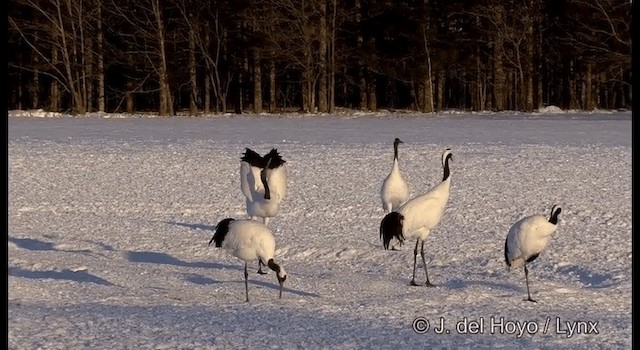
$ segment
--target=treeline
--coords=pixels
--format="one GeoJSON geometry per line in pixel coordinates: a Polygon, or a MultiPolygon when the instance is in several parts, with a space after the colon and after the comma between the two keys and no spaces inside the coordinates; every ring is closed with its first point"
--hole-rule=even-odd
{"type": "Polygon", "coordinates": [[[367,110],[406,109],[428,112],[450,109],[530,111],[549,104],[566,109],[631,108],[631,1],[625,0],[421,0],[411,1],[363,0],[10,0],[8,19],[8,101],[10,109],[41,109],[82,114],[95,111],[132,113],[147,111],[169,116],[176,113],[269,112],[291,111],[332,112],[337,107],[367,110]]]}

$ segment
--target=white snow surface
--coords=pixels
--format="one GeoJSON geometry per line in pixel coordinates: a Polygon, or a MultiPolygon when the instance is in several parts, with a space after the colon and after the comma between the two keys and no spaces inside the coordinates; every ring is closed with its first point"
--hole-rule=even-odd
{"type": "MultiPolygon", "coordinates": [[[[629,349],[632,343],[631,112],[559,113],[554,109],[549,113],[458,113],[426,115],[399,113],[306,116],[230,115],[213,117],[133,118],[106,115],[38,117],[42,114],[10,111],[8,121],[8,345],[9,349],[373,349],[419,348],[458,349],[582,348],[629,349]],[[278,215],[269,224],[276,238],[276,259],[289,274],[280,300],[275,272],[258,276],[256,263],[249,266],[249,303],[244,302],[243,263],[219,248],[207,246],[217,222],[226,217],[246,218],[238,171],[245,146],[262,153],[276,147],[287,162],[289,188],[278,215]],[[407,241],[400,251],[384,251],[378,234],[383,213],[378,190],[393,161],[390,144],[396,136],[404,141],[399,161],[413,198],[442,180],[441,153],[447,146],[453,150],[451,196],[442,220],[424,243],[430,279],[438,287],[410,286],[415,241],[407,241]],[[527,302],[523,269],[506,270],[503,245],[510,225],[530,214],[548,215],[554,203],[562,207],[558,228],[546,250],[529,266],[531,293],[537,304],[527,302]],[[431,327],[421,335],[413,329],[427,319],[431,327]],[[438,335],[441,320],[447,331],[438,335]]],[[[419,258],[415,280],[424,281],[424,271],[419,258]]]]}

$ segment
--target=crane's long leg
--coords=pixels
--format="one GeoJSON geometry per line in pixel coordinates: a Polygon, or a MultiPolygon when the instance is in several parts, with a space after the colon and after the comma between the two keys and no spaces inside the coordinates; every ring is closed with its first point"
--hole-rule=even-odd
{"type": "Polygon", "coordinates": [[[248,287],[248,278],[247,263],[245,262],[244,272],[245,282],[246,301],[247,302],[249,302],[248,287]]]}
{"type": "MultiPolygon", "coordinates": [[[[257,272],[258,273],[262,275],[267,275],[265,274],[269,273],[262,270],[262,266],[264,266],[264,265],[261,260],[262,259],[258,259],[259,263],[259,268],[257,272]]],[[[269,217],[263,217],[263,224],[268,227],[269,217]]]]}
{"type": "Polygon", "coordinates": [[[259,263],[259,268],[257,272],[258,273],[262,275],[263,275],[267,274],[268,273],[262,270],[262,266],[264,266],[264,264],[263,264],[261,259],[258,259],[259,263]]]}
{"type": "Polygon", "coordinates": [[[421,244],[421,248],[420,252],[421,256],[424,266],[425,273],[426,277],[426,286],[432,287],[436,286],[429,281],[429,279],[427,269],[427,265],[425,260],[424,251],[424,242],[423,240],[421,244]]]}
{"type": "Polygon", "coordinates": [[[418,251],[418,245],[420,241],[419,238],[417,241],[416,239],[416,244],[414,250],[414,255],[413,274],[412,279],[410,283],[410,285],[414,286],[418,286],[415,281],[415,274],[416,266],[418,251]]]}
{"type": "Polygon", "coordinates": [[[528,298],[524,300],[536,303],[538,301],[533,300],[531,297],[529,287],[528,274],[528,270],[525,261],[524,268],[526,281],[528,298]]]}

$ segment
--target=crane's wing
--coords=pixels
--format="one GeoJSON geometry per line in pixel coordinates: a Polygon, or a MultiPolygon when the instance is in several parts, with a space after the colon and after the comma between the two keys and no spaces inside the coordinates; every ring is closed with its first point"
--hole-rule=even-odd
{"type": "Polygon", "coordinates": [[[272,196],[277,195],[278,201],[279,201],[285,198],[287,193],[287,171],[286,166],[283,164],[277,168],[270,170],[267,178],[272,196]]]}
{"type": "Polygon", "coordinates": [[[260,169],[250,165],[246,162],[242,161],[240,168],[240,178],[241,190],[244,195],[248,200],[253,201],[255,195],[259,194],[260,192],[264,193],[264,188],[260,179],[260,169]]]}
{"type": "Polygon", "coordinates": [[[278,149],[273,149],[263,157],[264,164],[262,167],[266,166],[267,162],[269,165],[269,169],[273,169],[278,168],[284,165],[286,162],[280,155],[277,150],[278,149]]]}
{"type": "Polygon", "coordinates": [[[241,161],[246,162],[250,165],[254,167],[260,168],[264,168],[266,164],[266,160],[256,152],[248,148],[247,147],[241,158],[241,161]]]}

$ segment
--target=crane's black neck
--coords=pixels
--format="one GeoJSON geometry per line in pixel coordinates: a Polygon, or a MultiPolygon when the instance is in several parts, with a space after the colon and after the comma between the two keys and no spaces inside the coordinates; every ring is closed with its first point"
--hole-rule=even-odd
{"type": "Polygon", "coordinates": [[[394,160],[397,160],[398,158],[398,145],[403,142],[400,139],[396,138],[393,145],[394,147],[394,160]]]}
{"type": "Polygon", "coordinates": [[[278,264],[274,262],[274,259],[269,259],[267,263],[267,266],[278,274],[280,273],[281,269],[281,268],[278,264]]]}
{"type": "Polygon", "coordinates": [[[445,159],[444,162],[443,181],[447,180],[450,176],[449,160],[450,160],[452,155],[450,154],[448,154],[445,159]]]}
{"type": "Polygon", "coordinates": [[[260,178],[262,183],[264,187],[264,199],[269,200],[270,198],[270,191],[267,179],[267,169],[266,167],[262,169],[260,173],[260,178]]]}

